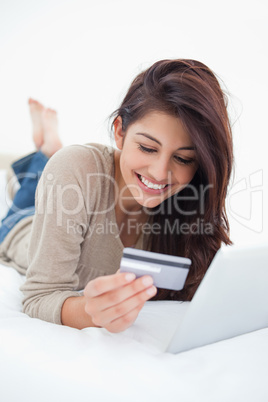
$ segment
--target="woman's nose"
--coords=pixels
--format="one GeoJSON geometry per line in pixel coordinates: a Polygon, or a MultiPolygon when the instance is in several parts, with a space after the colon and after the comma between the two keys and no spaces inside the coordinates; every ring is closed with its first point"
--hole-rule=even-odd
{"type": "Polygon", "coordinates": [[[159,182],[163,182],[166,183],[171,182],[171,177],[172,173],[170,167],[169,160],[166,158],[159,158],[152,162],[149,167],[148,172],[149,173],[151,178],[159,182]]]}

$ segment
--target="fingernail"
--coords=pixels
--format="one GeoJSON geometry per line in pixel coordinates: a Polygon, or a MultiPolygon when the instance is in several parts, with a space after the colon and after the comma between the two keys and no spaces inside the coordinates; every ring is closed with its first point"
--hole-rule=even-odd
{"type": "Polygon", "coordinates": [[[151,296],[155,294],[156,290],[157,289],[153,286],[151,287],[150,288],[146,290],[147,294],[151,296]]]}
{"type": "Polygon", "coordinates": [[[149,286],[153,284],[153,281],[152,277],[144,277],[142,280],[142,281],[145,286],[149,286]]]}
{"type": "Polygon", "coordinates": [[[133,281],[136,277],[136,275],[132,273],[127,273],[125,276],[125,280],[128,282],[133,281]]]}

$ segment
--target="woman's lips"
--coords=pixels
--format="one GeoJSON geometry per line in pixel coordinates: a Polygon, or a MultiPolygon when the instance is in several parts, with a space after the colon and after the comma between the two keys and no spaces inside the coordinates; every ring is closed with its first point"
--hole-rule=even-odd
{"type": "Polygon", "coordinates": [[[141,175],[137,173],[135,173],[138,181],[139,186],[145,191],[151,194],[160,194],[166,191],[171,185],[169,184],[159,183],[152,181],[141,175]],[[153,185],[158,185],[162,186],[165,185],[165,187],[159,188],[147,187],[149,186],[142,182],[142,178],[153,185]]]}

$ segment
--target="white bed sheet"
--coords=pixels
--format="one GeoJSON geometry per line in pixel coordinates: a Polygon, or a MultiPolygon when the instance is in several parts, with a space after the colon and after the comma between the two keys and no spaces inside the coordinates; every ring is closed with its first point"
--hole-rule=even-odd
{"type": "Polygon", "coordinates": [[[19,289],[25,278],[11,268],[0,265],[0,401],[5,402],[26,401],[30,402],[87,400],[94,401],[161,401],[165,400],[214,402],[249,401],[267,402],[268,398],[267,376],[268,372],[268,328],[179,354],[173,355],[163,351],[176,326],[188,307],[187,303],[163,301],[147,303],[133,326],[122,333],[112,334],[104,329],[90,328],[79,330],[53,324],[30,318],[21,312],[21,303],[22,295],[19,289]]]}
{"type": "MultiPolygon", "coordinates": [[[[0,402],[34,402],[75,401],[79,400],[96,402],[100,401],[133,402],[153,401],[214,402],[253,402],[268,402],[268,328],[176,355],[163,352],[167,343],[190,304],[169,301],[147,302],[133,326],[122,333],[112,334],[104,329],[88,328],[81,331],[31,318],[21,312],[22,294],[19,289],[25,278],[12,268],[0,265],[0,402]]],[[[0,216],[5,214],[8,197],[3,197],[5,186],[5,174],[0,170],[0,216]]]]}

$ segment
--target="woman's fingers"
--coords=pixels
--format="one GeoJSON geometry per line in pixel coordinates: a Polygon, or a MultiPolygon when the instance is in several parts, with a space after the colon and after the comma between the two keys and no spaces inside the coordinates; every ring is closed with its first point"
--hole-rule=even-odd
{"type": "Polygon", "coordinates": [[[86,287],[84,291],[84,295],[91,298],[96,297],[102,294],[123,286],[131,282],[136,278],[135,274],[129,273],[119,273],[121,274],[116,274],[105,276],[99,277],[89,282],[86,287]]]}
{"type": "Polygon", "coordinates": [[[114,320],[105,326],[106,329],[110,332],[115,333],[120,332],[126,329],[132,325],[135,321],[136,320],[138,315],[144,304],[141,304],[134,309],[128,312],[128,313],[121,317],[114,320]]]}
{"type": "Polygon", "coordinates": [[[153,279],[148,274],[135,280],[135,275],[130,273],[115,273],[117,274],[96,278],[88,283],[84,291],[84,295],[86,300],[85,309],[86,313],[91,316],[92,322],[97,326],[103,327],[112,332],[117,332],[122,331],[129,327],[136,319],[138,314],[145,302],[155,295],[157,290],[153,284],[153,279]]]}
{"type": "MultiPolygon", "coordinates": [[[[148,287],[137,293],[134,286],[128,285],[119,292],[112,295],[108,294],[101,297],[105,300],[103,300],[103,305],[110,303],[110,307],[106,307],[106,308],[95,313],[92,317],[93,320],[96,325],[104,327],[108,324],[120,319],[127,324],[129,319],[130,319],[136,310],[137,314],[143,306],[145,302],[156,294],[157,289],[153,286],[148,287]],[[118,304],[113,302],[118,299],[118,304]]],[[[139,284],[136,284],[136,288],[139,288],[139,284]]],[[[138,283],[138,280],[134,281],[138,283]]]]}
{"type": "MultiPolygon", "coordinates": [[[[146,289],[150,288],[153,284],[153,279],[149,276],[146,275],[122,286],[100,295],[92,300],[92,307],[94,310],[94,304],[98,305],[99,310],[105,310],[112,307],[117,305],[137,294],[137,299],[142,297],[141,295],[139,296],[138,294],[146,289]]],[[[143,295],[149,296],[146,298],[152,297],[151,293],[143,295]]]]}

